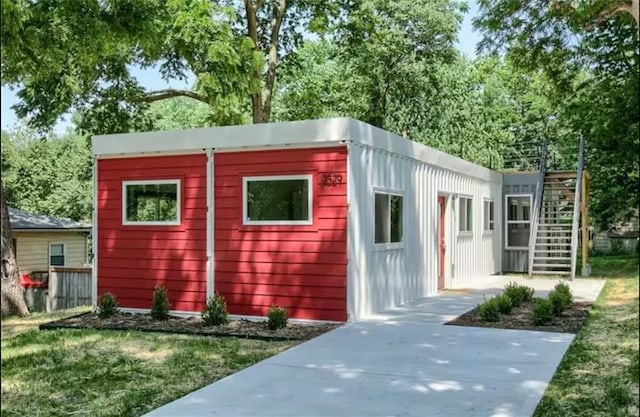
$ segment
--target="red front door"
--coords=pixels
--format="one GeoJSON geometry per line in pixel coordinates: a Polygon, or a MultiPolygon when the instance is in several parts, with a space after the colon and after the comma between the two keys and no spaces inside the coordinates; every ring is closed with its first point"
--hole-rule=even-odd
{"type": "Polygon", "coordinates": [[[444,196],[438,196],[438,231],[439,241],[438,274],[438,290],[443,289],[445,285],[445,253],[446,249],[445,240],[445,207],[446,205],[444,196]]]}

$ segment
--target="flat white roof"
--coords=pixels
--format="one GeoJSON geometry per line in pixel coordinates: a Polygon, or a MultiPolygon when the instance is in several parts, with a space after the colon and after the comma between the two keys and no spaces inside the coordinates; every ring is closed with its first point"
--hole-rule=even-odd
{"type": "Polygon", "coordinates": [[[224,150],[259,149],[308,146],[325,146],[333,143],[352,142],[382,150],[487,181],[502,182],[502,174],[399,136],[351,118],[332,118],[315,120],[203,128],[168,131],[97,135],[92,138],[92,151],[97,157],[106,156],[125,156],[135,154],[152,154],[198,152],[208,149],[224,150]]]}

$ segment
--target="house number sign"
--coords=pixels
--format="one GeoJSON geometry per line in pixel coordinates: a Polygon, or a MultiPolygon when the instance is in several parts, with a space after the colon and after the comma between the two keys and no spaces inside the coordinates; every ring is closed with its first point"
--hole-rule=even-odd
{"type": "Polygon", "coordinates": [[[343,176],[340,174],[330,172],[320,173],[320,185],[326,187],[333,187],[342,184],[343,180],[343,176]]]}

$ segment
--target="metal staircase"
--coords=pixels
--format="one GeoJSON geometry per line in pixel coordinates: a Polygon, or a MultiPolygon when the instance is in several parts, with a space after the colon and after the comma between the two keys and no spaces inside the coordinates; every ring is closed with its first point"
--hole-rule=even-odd
{"type": "Polygon", "coordinates": [[[572,279],[575,277],[577,255],[582,183],[584,164],[584,142],[581,138],[579,151],[578,166],[576,171],[545,172],[545,165],[541,164],[534,203],[534,212],[532,217],[531,234],[529,244],[529,276],[536,275],[556,275],[567,276],[572,279]]]}

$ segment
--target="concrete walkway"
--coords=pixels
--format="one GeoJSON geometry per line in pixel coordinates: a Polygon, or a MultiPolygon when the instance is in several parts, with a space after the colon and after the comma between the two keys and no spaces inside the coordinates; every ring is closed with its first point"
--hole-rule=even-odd
{"type": "MultiPolygon", "coordinates": [[[[351,323],[272,357],[151,412],[146,416],[222,416],[229,417],[252,416],[349,416],[499,416],[504,417],[531,416],[556,368],[574,337],[570,334],[446,326],[442,324],[472,308],[482,299],[482,293],[498,292],[512,278],[488,277],[483,287],[459,294],[448,294],[428,298],[357,323],[351,323]]],[[[603,281],[577,280],[570,283],[577,299],[594,300],[602,289],[603,281]]],[[[526,280],[527,284],[535,287],[541,293],[553,287],[555,280],[526,280]]]]}

